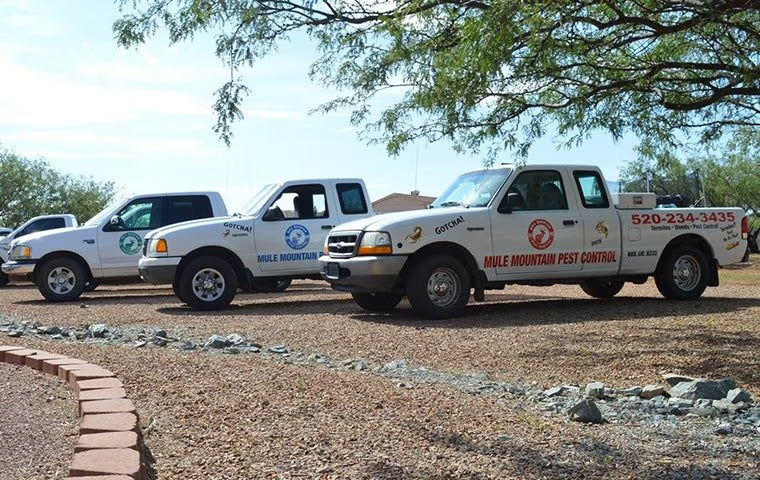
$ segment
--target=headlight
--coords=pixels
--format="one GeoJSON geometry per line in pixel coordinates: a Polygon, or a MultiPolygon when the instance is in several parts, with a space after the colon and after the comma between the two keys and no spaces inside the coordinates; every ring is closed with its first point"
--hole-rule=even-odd
{"type": "Polygon", "coordinates": [[[12,247],[10,251],[9,256],[11,260],[22,260],[31,258],[31,246],[24,244],[19,244],[12,247]]]}
{"type": "Polygon", "coordinates": [[[392,246],[390,234],[387,232],[365,232],[362,237],[358,251],[358,255],[388,255],[392,254],[392,246]]]}
{"type": "Polygon", "coordinates": [[[159,257],[164,256],[168,256],[168,245],[165,239],[160,238],[150,240],[149,245],[148,252],[148,256],[159,257]]]}

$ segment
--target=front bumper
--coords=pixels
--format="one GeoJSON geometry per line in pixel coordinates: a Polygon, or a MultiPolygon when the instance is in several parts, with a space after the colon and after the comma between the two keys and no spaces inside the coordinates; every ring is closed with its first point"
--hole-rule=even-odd
{"type": "Polygon", "coordinates": [[[141,279],[145,282],[155,284],[169,284],[174,283],[177,269],[180,261],[180,257],[162,257],[158,258],[142,257],[138,263],[138,269],[141,279]]]}
{"type": "Polygon", "coordinates": [[[23,260],[21,261],[9,261],[4,263],[0,266],[0,270],[4,273],[10,276],[21,276],[30,275],[34,273],[35,265],[36,267],[37,260],[23,260]]]}
{"type": "Polygon", "coordinates": [[[407,256],[399,255],[395,256],[375,256],[343,258],[332,258],[328,256],[323,256],[319,258],[321,276],[326,281],[336,290],[358,293],[390,292],[394,290],[399,274],[407,260],[407,256]]]}

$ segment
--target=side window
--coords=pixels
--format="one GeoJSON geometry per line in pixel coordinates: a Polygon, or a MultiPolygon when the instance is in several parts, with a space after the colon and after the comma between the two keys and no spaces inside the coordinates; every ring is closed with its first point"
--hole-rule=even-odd
{"type": "Polygon", "coordinates": [[[506,195],[499,206],[498,211],[505,212],[508,205],[512,211],[557,210],[568,210],[566,192],[559,172],[552,170],[534,170],[520,173],[509,188],[506,195]]]}
{"type": "Polygon", "coordinates": [[[210,200],[206,195],[199,195],[197,196],[167,197],[167,206],[166,225],[185,221],[212,217],[213,213],[210,200]]]}
{"type": "Polygon", "coordinates": [[[320,184],[309,184],[307,185],[299,185],[288,187],[282,191],[282,192],[269,208],[263,218],[264,221],[275,221],[305,219],[325,218],[329,216],[329,213],[324,186],[320,184]]]}
{"type": "Polygon", "coordinates": [[[579,191],[581,194],[581,202],[584,208],[609,208],[609,199],[607,198],[606,191],[603,187],[603,180],[597,171],[574,171],[574,178],[579,191]]]}
{"type": "Polygon", "coordinates": [[[103,230],[108,231],[143,230],[159,228],[161,226],[162,212],[162,197],[155,198],[143,198],[135,200],[116,213],[116,224],[109,220],[109,222],[103,230]]]}
{"type": "Polygon", "coordinates": [[[65,226],[65,222],[63,218],[45,218],[33,222],[20,231],[17,237],[33,233],[57,228],[61,228],[65,226]]]}
{"type": "Polygon", "coordinates": [[[362,188],[361,184],[357,183],[345,183],[343,184],[337,184],[336,187],[342,213],[347,215],[358,214],[366,214],[368,210],[362,188]]]}

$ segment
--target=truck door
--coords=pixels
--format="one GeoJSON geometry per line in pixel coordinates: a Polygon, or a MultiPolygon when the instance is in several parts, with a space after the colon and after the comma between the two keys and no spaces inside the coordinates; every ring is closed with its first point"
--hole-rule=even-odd
{"type": "Polygon", "coordinates": [[[271,274],[310,273],[319,273],[318,259],[321,254],[325,236],[334,224],[330,217],[335,205],[329,204],[324,184],[303,184],[286,187],[272,202],[254,229],[254,236],[258,263],[261,270],[271,274]]]}
{"type": "Polygon", "coordinates": [[[581,257],[581,268],[583,272],[592,272],[602,274],[617,274],[620,263],[621,228],[618,216],[609,198],[600,173],[593,170],[575,170],[572,175],[579,193],[580,207],[582,212],[584,245],[581,257]]]}
{"type": "Polygon", "coordinates": [[[572,272],[580,270],[580,254],[583,249],[583,234],[581,218],[574,203],[568,201],[568,189],[560,170],[527,170],[518,174],[499,203],[496,211],[492,211],[492,234],[494,255],[485,257],[483,266],[486,271],[490,269],[500,277],[517,274],[535,273],[537,278],[552,272],[572,272]]]}
{"type": "Polygon", "coordinates": [[[142,247],[145,235],[151,230],[161,226],[162,221],[164,197],[158,196],[138,198],[129,203],[116,213],[113,217],[105,219],[99,230],[97,240],[102,269],[105,276],[110,277],[138,276],[137,264],[142,252],[142,247]]]}

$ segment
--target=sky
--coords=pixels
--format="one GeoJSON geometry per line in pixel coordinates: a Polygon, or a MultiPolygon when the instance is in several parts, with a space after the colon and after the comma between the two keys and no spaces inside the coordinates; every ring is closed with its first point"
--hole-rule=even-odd
{"type": "MultiPolygon", "coordinates": [[[[235,123],[231,148],[224,145],[214,133],[213,93],[228,79],[229,71],[214,54],[212,37],[197,37],[192,44],[170,45],[162,34],[136,49],[120,49],[113,38],[112,23],[121,16],[115,1],[106,0],[0,0],[0,147],[28,158],[44,160],[61,173],[114,182],[121,197],[143,193],[202,190],[220,191],[231,212],[238,211],[264,184],[293,179],[325,177],[364,178],[372,201],[394,192],[407,193],[416,189],[423,195],[438,196],[458,174],[483,167],[483,157],[455,153],[448,142],[416,143],[396,157],[389,157],[382,145],[367,145],[350,123],[348,111],[326,115],[309,112],[338,94],[308,80],[307,71],[316,56],[314,45],[303,38],[281,46],[278,51],[241,72],[251,92],[243,104],[244,120],[235,123]]],[[[598,165],[608,180],[615,180],[627,161],[635,159],[635,139],[627,138],[615,144],[609,136],[599,133],[574,150],[558,150],[551,135],[533,146],[527,163],[571,163],[598,165]]],[[[506,151],[500,161],[514,162],[512,154],[506,151]]]]}

